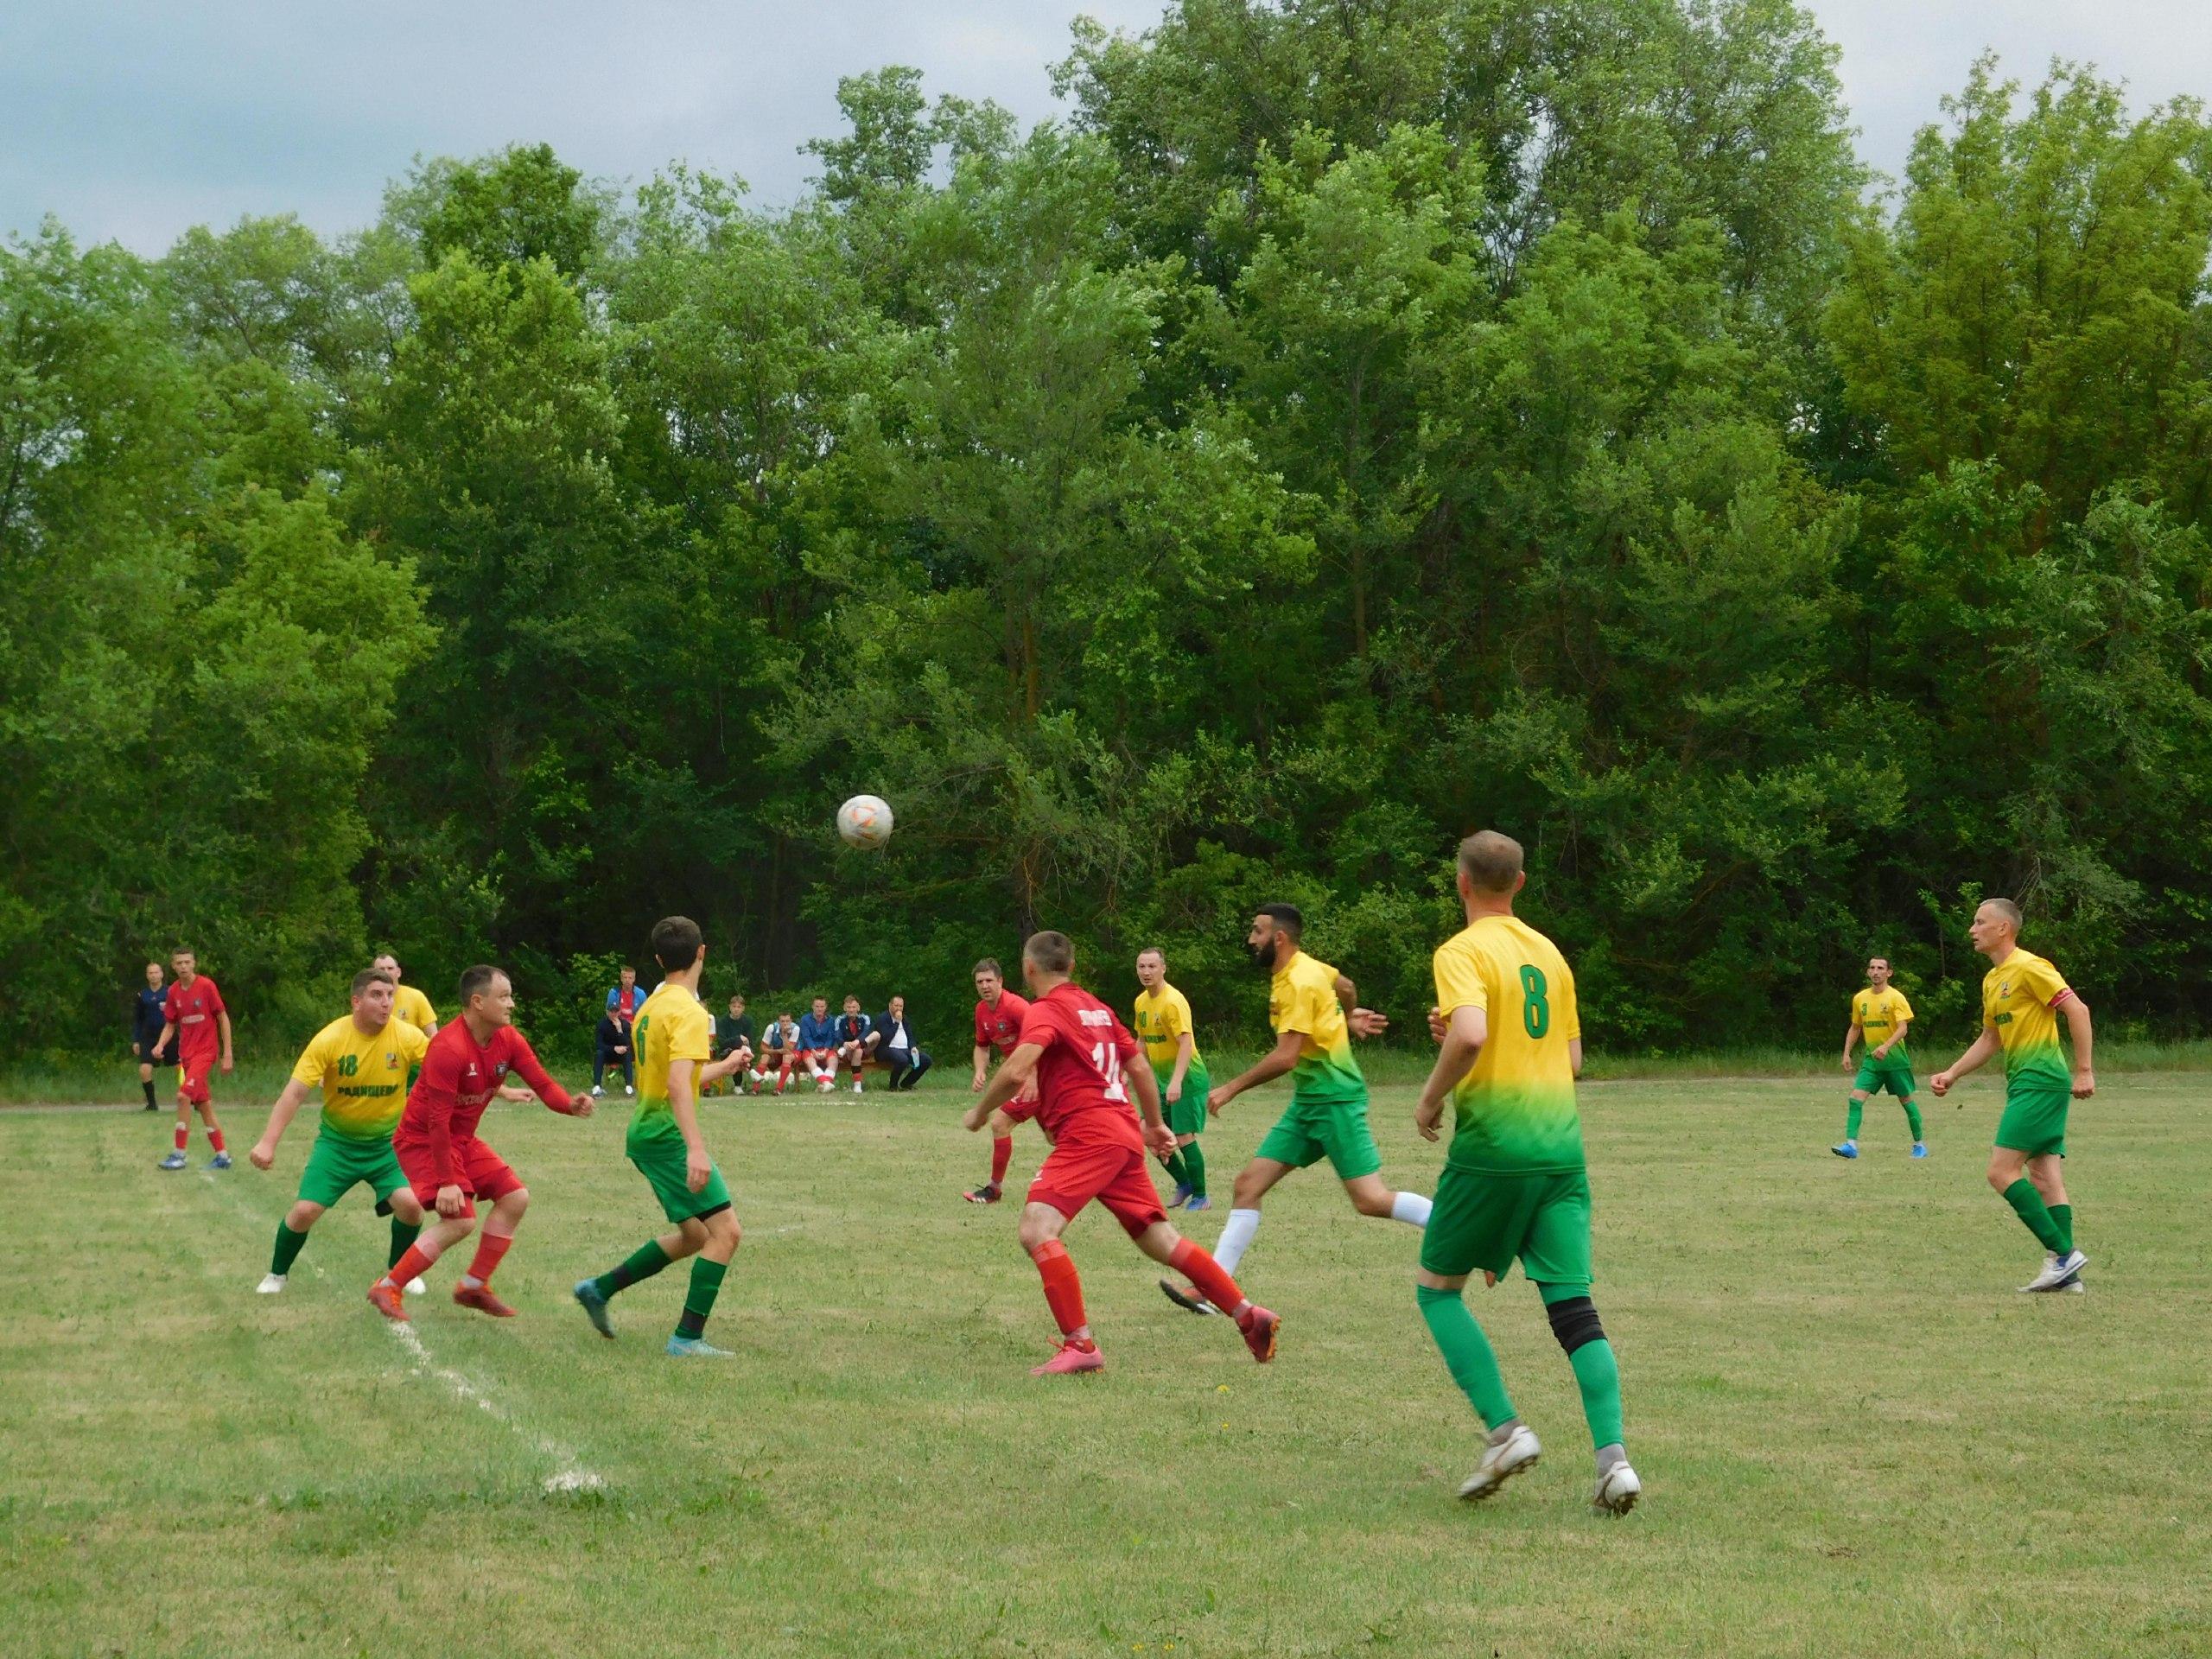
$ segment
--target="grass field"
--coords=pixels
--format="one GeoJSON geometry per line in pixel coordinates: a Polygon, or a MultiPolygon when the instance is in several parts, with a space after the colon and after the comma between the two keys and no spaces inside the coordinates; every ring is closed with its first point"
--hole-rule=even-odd
{"type": "MultiPolygon", "coordinates": [[[[0,1112],[12,1271],[0,1296],[2,1652],[46,1655],[1273,1655],[2212,1654],[2212,1391],[2205,1363],[2212,1123],[2198,1076],[2116,1076],[2075,1117],[2072,1178],[2090,1294],[2019,1297],[2038,1252],[1980,1176],[1998,1096],[1985,1085],[1931,1111],[1929,1161],[1908,1163],[1901,1116],[1877,1101],[1855,1166],[1825,1154],[1840,1128],[1841,1083],[1625,1082],[1586,1089],[1603,1314],[1619,1352],[1644,1507],[1620,1522],[1588,1514],[1589,1455],[1567,1369],[1525,1283],[1471,1294],[1547,1458],[1492,1505],[1453,1502],[1478,1440],[1413,1309],[1411,1233],[1353,1216],[1324,1173],[1280,1188],[1242,1277],[1287,1319],[1279,1362],[1255,1368],[1225,1324],[1177,1313],[1108,1218],[1088,1215],[1070,1235],[1110,1369],[1097,1377],[1031,1380],[1052,1333],[1013,1213],[960,1204],[986,1147],[957,1130],[956,1088],[900,1099],[710,1103],[707,1127],[748,1231],[709,1335],[740,1354],[719,1366],[664,1359],[681,1275],[664,1275],[617,1300],[618,1343],[593,1336],[566,1291],[654,1230],[648,1192],[620,1159],[621,1112],[583,1122],[496,1107],[486,1133],[531,1179],[536,1205],[499,1281],[524,1317],[497,1324],[451,1306],[449,1259],[404,1340],[361,1300],[385,1235],[357,1197],[324,1220],[281,1300],[251,1294],[308,1146],[297,1130],[276,1171],[159,1172],[168,1120],[116,1109],[0,1112]]],[[[1411,1088],[1377,1090],[1389,1178],[1427,1191],[1440,1156],[1408,1127],[1411,1088]]],[[[1243,1100],[1207,1141],[1222,1192],[1277,1104],[1243,1100]]],[[[259,1103],[226,1115],[236,1147],[259,1131],[259,1103]]],[[[1025,1181],[1039,1147],[1025,1131],[1014,1173],[1025,1181]]],[[[1227,1206],[1190,1225],[1210,1243],[1227,1206]]]]}

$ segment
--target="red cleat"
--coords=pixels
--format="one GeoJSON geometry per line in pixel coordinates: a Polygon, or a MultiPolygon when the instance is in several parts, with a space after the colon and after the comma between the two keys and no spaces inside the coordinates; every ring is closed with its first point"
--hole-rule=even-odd
{"type": "Polygon", "coordinates": [[[1104,1365],[1103,1355],[1095,1344],[1081,1349],[1071,1343],[1064,1343],[1052,1358],[1039,1367],[1032,1368],[1031,1376],[1045,1376],[1101,1371],[1104,1365]]]}
{"type": "Polygon", "coordinates": [[[367,1300],[388,1319],[399,1323],[410,1323],[400,1288],[387,1281],[380,1281],[368,1289],[367,1300]]]}
{"type": "Polygon", "coordinates": [[[488,1285],[472,1287],[457,1283],[453,1290],[453,1300],[457,1305],[475,1309],[493,1317],[504,1319],[516,1317],[516,1310],[505,1304],[490,1291],[488,1285]]]}
{"type": "Polygon", "coordinates": [[[1254,1303],[1238,1321],[1239,1328],[1255,1360],[1264,1364],[1274,1357],[1277,1337],[1281,1321],[1278,1315],[1254,1303]]]}
{"type": "Polygon", "coordinates": [[[986,1205],[1000,1203],[1003,1192],[998,1183],[987,1183],[978,1188],[963,1193],[965,1200],[973,1204],[986,1205]]]}

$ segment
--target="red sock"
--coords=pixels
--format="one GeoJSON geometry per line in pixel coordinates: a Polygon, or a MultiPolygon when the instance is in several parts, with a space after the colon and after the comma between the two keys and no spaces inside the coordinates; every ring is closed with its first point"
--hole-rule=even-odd
{"type": "Polygon", "coordinates": [[[1210,1303],[1224,1313],[1230,1313],[1247,1300],[1231,1276],[1223,1269],[1210,1253],[1188,1239],[1180,1239],[1171,1255],[1169,1266],[1185,1275],[1210,1303]]]}
{"type": "Polygon", "coordinates": [[[219,1128],[209,1128],[208,1135],[211,1146],[215,1154],[223,1154],[226,1150],[226,1144],[223,1132],[219,1128]]]}
{"type": "Polygon", "coordinates": [[[474,1278],[486,1284],[512,1242],[512,1236],[493,1235],[486,1231],[480,1236],[480,1243],[466,1276],[474,1278]]]}
{"type": "Polygon", "coordinates": [[[1042,1277],[1045,1297],[1064,1336],[1069,1336],[1087,1324],[1079,1276],[1064,1246],[1055,1238],[1039,1246],[1032,1255],[1042,1277]]]}
{"type": "Polygon", "coordinates": [[[403,1287],[413,1279],[422,1275],[436,1260],[435,1253],[424,1250],[420,1240],[409,1246],[397,1262],[394,1263],[386,1275],[393,1283],[403,1287]]]}
{"type": "Polygon", "coordinates": [[[1013,1141],[1010,1135],[994,1136],[992,1146],[992,1164],[990,1181],[991,1185],[1001,1185],[1010,1163],[1013,1141]]]}
{"type": "Polygon", "coordinates": [[[188,1129],[181,1123],[175,1131],[175,1149],[180,1153],[186,1150],[188,1140],[188,1129]]]}

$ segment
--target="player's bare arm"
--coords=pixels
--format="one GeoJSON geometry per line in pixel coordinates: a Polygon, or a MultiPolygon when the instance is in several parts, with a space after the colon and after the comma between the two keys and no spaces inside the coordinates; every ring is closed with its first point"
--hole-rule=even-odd
{"type": "Polygon", "coordinates": [[[1176,1060],[1166,1087],[1165,1099],[1168,1103],[1179,1103],[1189,1066],[1195,1055],[1194,1038],[1187,1032],[1179,1035],[1176,1060]]]}
{"type": "Polygon", "coordinates": [[[1135,1089],[1145,1138],[1149,1149],[1163,1157],[1174,1151],[1178,1138],[1164,1122],[1158,1084],[1148,1065],[1141,1063],[1122,1073],[1125,1081],[1135,1089]]]}
{"type": "MultiPolygon", "coordinates": [[[[678,1058],[670,1062],[667,1082],[671,1111],[686,1147],[686,1182],[689,1191],[697,1192],[704,1187],[712,1172],[712,1164],[698,1122],[695,1100],[694,1075],[700,1064],[695,1060],[678,1058]]],[[[712,1073],[715,1068],[707,1066],[701,1074],[712,1073]]]]}
{"type": "Polygon", "coordinates": [[[1422,1089],[1414,1116],[1415,1127],[1425,1141],[1434,1141],[1440,1138],[1438,1128],[1454,1085],[1472,1066],[1488,1037],[1486,1011],[1463,1005],[1445,1020],[1437,1058],[1422,1089]]]}
{"type": "Polygon", "coordinates": [[[981,1045],[976,1045],[973,1051],[973,1075],[971,1084],[971,1093],[982,1093],[987,1083],[988,1049],[981,1045]]]}
{"type": "Polygon", "coordinates": [[[1909,1019],[1897,1021],[1891,1037],[1873,1051],[1873,1058],[1878,1060],[1885,1060],[1893,1048],[1904,1042],[1911,1022],[1909,1019]]]}
{"type": "Polygon", "coordinates": [[[1333,988],[1338,999],[1345,1014],[1350,1032],[1355,1038],[1366,1039],[1378,1035],[1388,1028],[1388,1018],[1377,1011],[1358,1007],[1356,984],[1347,976],[1338,973],[1333,988]]]}
{"type": "Polygon", "coordinates": [[[1999,1050],[2001,1044],[1996,1027],[1986,1024],[1974,1042],[1950,1067],[1936,1074],[1930,1081],[1930,1089],[1939,1097],[1945,1096],[1959,1079],[1978,1069],[1999,1050]]]}
{"type": "Polygon", "coordinates": [[[249,1153],[249,1160],[254,1167],[265,1171],[272,1167],[275,1151],[283,1135],[301,1107],[308,1098],[308,1087],[296,1079],[289,1079],[272,1108],[268,1123],[262,1135],[249,1153]]]}
{"type": "Polygon", "coordinates": [[[1854,1052],[1863,1035],[1862,1027],[1854,1020],[1847,1027],[1843,1043],[1841,1063],[1842,1069],[1852,1070],[1854,1052]]]}
{"type": "Polygon", "coordinates": [[[989,1080],[980,1098],[972,1103],[963,1117],[963,1126],[971,1132],[979,1129],[988,1117],[1012,1101],[1033,1077],[1044,1050],[1041,1045],[1026,1044],[1018,1046],[989,1080]]]}
{"type": "Polygon", "coordinates": [[[2067,1020],[2073,1047],[2072,1096],[2079,1100],[2092,1097],[2095,1089],[2093,1065],[2093,1028],[2089,1009],[2077,994],[2068,997],[2062,1007],[2067,1020]]]}
{"type": "Polygon", "coordinates": [[[165,1021],[161,1033],[152,1046],[151,1055],[157,1058],[163,1054],[178,1029],[173,1022],[165,1021]]]}
{"type": "Polygon", "coordinates": [[[220,1046],[219,1069],[225,1074],[230,1074],[233,1068],[232,1027],[227,1011],[217,1014],[217,1021],[220,1046]]]}
{"type": "Polygon", "coordinates": [[[1280,1033],[1275,1046],[1242,1075],[1212,1089],[1207,1106],[1211,1116],[1218,1116],[1224,1107],[1239,1094],[1288,1073],[1295,1065],[1305,1039],[1304,1034],[1294,1031],[1280,1033]]]}

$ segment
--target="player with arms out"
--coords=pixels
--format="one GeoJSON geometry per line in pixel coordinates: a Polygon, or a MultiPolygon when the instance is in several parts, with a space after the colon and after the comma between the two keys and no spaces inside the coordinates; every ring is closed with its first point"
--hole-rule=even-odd
{"type": "Polygon", "coordinates": [[[435,1206],[437,1216],[385,1276],[370,1287],[367,1299],[390,1319],[408,1320],[399,1287],[421,1275],[448,1249],[475,1230],[475,1200],[481,1197],[492,1205],[475,1255],[452,1294],[455,1303],[505,1319],[515,1312],[490,1291],[489,1280],[511,1245],[529,1201],[529,1191],[510,1166],[477,1134],[483,1113],[512,1071],[552,1110],[577,1117],[589,1117],[594,1106],[587,1090],[567,1091],[550,1078],[513,1022],[514,995],[506,973],[480,963],[466,969],[459,982],[460,1015],[429,1040],[392,1142],[416,1200],[435,1206]]]}
{"type": "Polygon", "coordinates": [[[1415,1300],[1452,1375],[1491,1432],[1477,1471],[1459,1489],[1462,1499],[1484,1500],[1538,1460],[1541,1445],[1511,1405],[1492,1349],[1463,1300],[1465,1283],[1478,1269],[1489,1287],[1506,1277],[1516,1258],[1541,1297],[1553,1332],[1569,1359],[1596,1451],[1595,1508],[1620,1515],[1634,1506],[1643,1489],[1624,1453],[1618,1367],[1592,1300],[1591,1200],[1574,1090],[1583,1053],[1573,974],[1552,941],[1513,915],[1513,899],[1525,883],[1522,848],[1509,836],[1484,830],[1459,846],[1456,881],[1468,926],[1438,950],[1433,961],[1439,1002],[1430,1021],[1440,1049],[1415,1111],[1415,1128],[1432,1142],[1448,1103],[1456,1125],[1421,1251],[1415,1300]]]}
{"type": "Polygon", "coordinates": [[[396,988],[391,1015],[419,1030],[426,1039],[435,1037],[440,1023],[428,996],[419,988],[403,982],[400,965],[392,952],[386,949],[373,958],[370,967],[385,975],[396,988]]]}
{"type": "Polygon", "coordinates": [[[1079,1276],[1060,1238],[1066,1226],[1094,1198],[1110,1212],[1147,1255],[1189,1278],[1217,1306],[1231,1313],[1255,1360],[1273,1358],[1281,1320],[1249,1300],[1211,1255],[1169,1225],[1147,1166],[1146,1146],[1163,1154],[1174,1140],[1162,1120],[1155,1081],[1140,1061],[1141,1047],[1108,1007],[1072,982],[1073,948],[1065,935],[1045,931],[1032,936],[1023,949],[1022,970],[1032,994],[1015,1047],[963,1122],[972,1133],[1011,1109],[1017,1116],[1034,1116],[1053,1145],[1031,1186],[1020,1221],[1019,1240],[1039,1270],[1047,1302],[1062,1335],[1054,1358],[1032,1370],[1037,1376],[1096,1371],[1104,1364],[1085,1313],[1079,1276]],[[1142,1113],[1142,1130],[1127,1097],[1133,1083],[1142,1113]]]}
{"type": "MultiPolygon", "coordinates": [[[[1357,1213],[1425,1227],[1432,1204],[1424,1195],[1390,1191],[1379,1178],[1381,1158],[1370,1126],[1367,1084],[1351,1049],[1350,1037],[1370,1038],[1388,1027],[1384,1015],[1357,1006],[1354,982],[1301,950],[1302,913],[1293,905],[1274,903],[1256,912],[1247,938],[1255,965],[1270,975],[1269,1023],[1279,1037],[1275,1047],[1242,1075],[1211,1090],[1208,1110],[1217,1116],[1239,1094],[1287,1073],[1294,1079],[1291,1103],[1235,1181],[1231,1212],[1214,1251],[1224,1270],[1233,1274],[1257,1232],[1264,1194],[1294,1171],[1327,1157],[1357,1213]]],[[[1160,1290],[1179,1305],[1200,1314],[1214,1311],[1199,1290],[1162,1279],[1160,1290]]]]}
{"type": "Polygon", "coordinates": [[[177,1114],[174,1149],[158,1166],[169,1171],[185,1168],[192,1109],[198,1109],[213,1152],[207,1167],[225,1170],[232,1166],[222,1129],[215,1116],[207,1077],[217,1065],[226,1076],[233,1070],[232,1029],[226,1007],[213,979],[197,972],[195,954],[188,949],[174,951],[171,963],[176,975],[164,1002],[164,1024],[150,1051],[157,1062],[174,1052],[178,1063],[177,1114]]]}
{"type": "MultiPolygon", "coordinates": [[[[981,959],[972,970],[978,999],[975,1010],[971,1093],[982,1094],[987,1087],[987,1066],[994,1051],[1003,1061],[1019,1044],[1019,1034],[1030,1007],[1027,1000],[1004,988],[1002,971],[995,958],[981,959]]],[[[967,1201],[981,1205],[1000,1202],[1013,1148],[1013,1130],[1020,1117],[1001,1110],[989,1119],[992,1147],[990,1177],[984,1185],[963,1193],[967,1201]]],[[[1033,1105],[1036,1092],[1033,1084],[1016,1096],[1016,1103],[1033,1105]]]]}
{"type": "Polygon", "coordinates": [[[674,1230],[649,1241],[607,1273],[576,1283],[572,1293],[600,1334],[611,1339],[615,1334],[607,1309],[612,1296],[687,1256],[696,1256],[680,1319],[665,1351],[679,1357],[729,1357],[729,1351],[706,1343],[702,1332],[741,1236],[729,1193],[707,1149],[696,1106],[702,1089],[740,1070],[749,1052],[734,1048],[711,1062],[715,1023],[696,995],[707,950],[699,928],[691,919],[675,915],[654,925],[651,949],[665,976],[639,1012],[634,1027],[639,1059],[639,1098],[626,1137],[626,1153],[653,1191],[674,1230]]]}
{"type": "Polygon", "coordinates": [[[1133,1005],[1134,1032],[1143,1045],[1162,1096],[1165,1119],[1176,1138],[1176,1150],[1162,1160],[1177,1185],[1167,1208],[1186,1205],[1192,1213],[1209,1209],[1205,1159],[1198,1142],[1207,1122],[1211,1077],[1196,1050],[1192,1011],[1185,995],[1167,982],[1164,952],[1157,946],[1141,950],[1135,967],[1142,988],[1133,1005]]]}
{"type": "Polygon", "coordinates": [[[1910,1157],[1916,1160],[1927,1157],[1922,1116],[1915,1102],[1915,1084],[1904,1039],[1914,1016],[1910,1002],[1892,983],[1892,967],[1886,957],[1874,957],[1866,964],[1867,988],[1853,995],[1842,1052],[1842,1068],[1853,1070],[1854,1051],[1863,1038],[1866,1051],[1859,1062],[1847,1109],[1846,1140],[1830,1149],[1837,1156],[1853,1160],[1859,1156],[1858,1138],[1865,1105],[1872,1092],[1886,1088],[1904,1108],[1913,1138],[1910,1157]]]}
{"type": "MultiPolygon", "coordinates": [[[[419,1029],[393,1014],[396,988],[388,976],[373,967],[356,975],[351,986],[351,1013],[324,1027],[302,1052],[248,1159],[256,1169],[270,1170],[280,1139],[312,1090],[321,1090],[322,1103],[320,1129],[304,1168],[296,1202],[279,1224],[269,1273],[257,1287],[260,1294],[278,1294],[314,1224],[358,1183],[370,1186],[379,1212],[391,1215],[390,1265],[397,1264],[419,1232],[424,1213],[392,1150],[392,1135],[429,1041],[419,1029]]],[[[419,1295],[425,1288],[420,1279],[410,1279],[406,1291],[419,1295]]]]}
{"type": "Polygon", "coordinates": [[[1985,1026],[1975,1041],[1953,1065],[1930,1079],[1938,1097],[2001,1049],[2006,1073],[2006,1103],[1995,1135],[1986,1178],[2049,1252],[2046,1264],[2022,1292],[2081,1291],[2088,1255],[2077,1249],[2063,1167],[2070,1101],[2094,1096],[2093,1033],[2089,1010],[2053,963],[2017,944],[2024,914],[2016,902],[2001,897],[1980,904],[1969,927],[1970,942],[1993,963],[1983,982],[1985,1026]],[[2058,1039],[2058,1014],[2063,1012],[2074,1048],[2070,1071],[2058,1039]]]}

